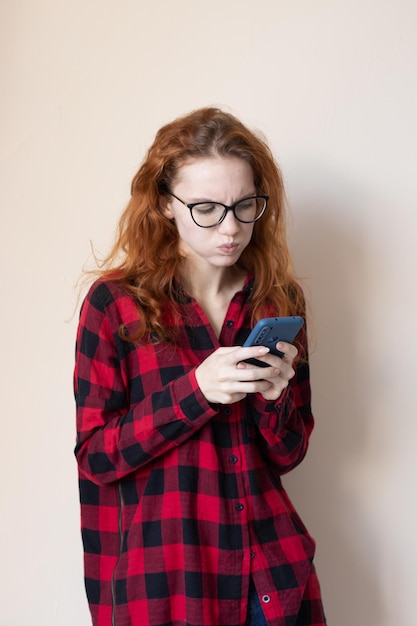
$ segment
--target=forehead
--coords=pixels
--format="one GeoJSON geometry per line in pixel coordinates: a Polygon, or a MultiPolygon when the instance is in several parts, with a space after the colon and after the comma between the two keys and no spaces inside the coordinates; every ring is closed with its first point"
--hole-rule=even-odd
{"type": "Polygon", "coordinates": [[[213,156],[213,157],[190,158],[185,161],[181,165],[177,170],[174,182],[178,185],[182,186],[205,187],[217,186],[242,187],[253,186],[254,177],[252,168],[246,160],[236,157],[213,156]]]}

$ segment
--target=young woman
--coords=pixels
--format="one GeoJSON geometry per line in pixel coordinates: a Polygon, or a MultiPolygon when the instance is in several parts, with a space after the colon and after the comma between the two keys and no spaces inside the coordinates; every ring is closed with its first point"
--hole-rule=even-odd
{"type": "Polygon", "coordinates": [[[314,544],[281,485],[280,476],[302,462],[313,425],[311,410],[306,332],[300,334],[296,344],[279,343],[282,359],[259,347],[241,347],[256,321],[263,317],[306,314],[303,295],[294,277],[285,237],[284,192],[280,172],[266,144],[231,115],[214,108],[204,108],[162,127],[132,183],[132,197],[120,220],[116,242],[83,303],[77,339],[75,382],[78,434],[76,452],[79,468],[82,533],[85,557],[85,584],[94,626],[290,626],[325,625],[317,577],[313,566],[314,544]],[[261,368],[243,361],[256,357],[270,366],[261,368]]]}

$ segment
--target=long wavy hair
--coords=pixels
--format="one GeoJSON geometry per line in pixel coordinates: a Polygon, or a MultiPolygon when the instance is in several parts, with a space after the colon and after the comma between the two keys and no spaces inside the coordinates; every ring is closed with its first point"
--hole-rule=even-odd
{"type": "Polygon", "coordinates": [[[210,107],[196,110],[165,125],[157,133],[154,141],[132,182],[130,200],[121,216],[113,246],[95,274],[105,279],[117,279],[136,301],[139,315],[137,331],[129,339],[137,340],[147,333],[165,340],[173,340],[172,331],[164,321],[166,312],[177,315],[178,285],[177,281],[182,260],[177,229],[174,222],[163,215],[159,201],[170,189],[179,169],[187,160],[208,157],[237,157],[248,162],[252,169],[257,193],[269,195],[268,207],[263,217],[255,223],[251,240],[239,259],[239,265],[255,278],[250,300],[253,323],[265,315],[305,315],[305,306],[301,291],[297,285],[286,239],[286,200],[281,172],[266,142],[246,127],[234,116],[217,108],[210,107]]]}

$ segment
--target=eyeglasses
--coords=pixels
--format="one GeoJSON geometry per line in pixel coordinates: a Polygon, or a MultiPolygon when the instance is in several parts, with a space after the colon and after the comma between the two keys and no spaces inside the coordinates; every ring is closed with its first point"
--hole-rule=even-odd
{"type": "Polygon", "coordinates": [[[231,210],[238,221],[242,223],[251,223],[255,222],[262,217],[266,209],[269,197],[266,195],[247,197],[229,206],[218,202],[200,202],[188,204],[179,198],[174,194],[168,191],[169,194],[183,204],[190,210],[191,216],[196,225],[203,228],[210,228],[218,225],[224,220],[229,210],[231,210]]]}

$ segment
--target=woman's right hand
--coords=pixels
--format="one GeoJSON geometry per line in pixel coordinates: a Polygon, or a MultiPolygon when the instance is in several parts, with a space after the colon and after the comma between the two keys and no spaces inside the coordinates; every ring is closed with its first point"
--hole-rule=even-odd
{"type": "Polygon", "coordinates": [[[196,379],[203,394],[210,403],[231,404],[244,398],[249,393],[266,392],[270,387],[269,378],[276,376],[279,372],[275,366],[265,368],[247,365],[243,368],[239,368],[239,363],[246,359],[263,357],[269,353],[269,349],[265,347],[221,347],[214,352],[199,365],[196,370],[196,379]]]}

